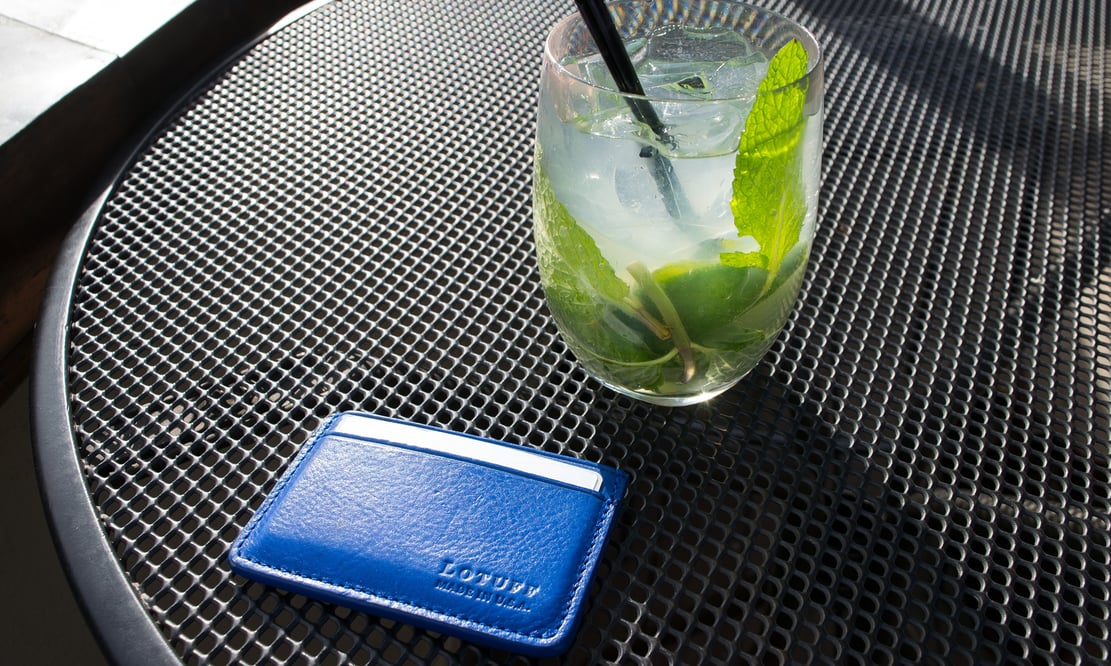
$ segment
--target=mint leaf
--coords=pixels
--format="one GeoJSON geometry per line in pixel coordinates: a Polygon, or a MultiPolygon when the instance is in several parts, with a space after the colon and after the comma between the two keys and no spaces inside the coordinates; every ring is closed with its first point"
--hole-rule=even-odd
{"type": "Polygon", "coordinates": [[[770,279],[775,276],[784,257],[798,241],[805,212],[805,195],[800,179],[802,154],[799,146],[804,125],[803,114],[806,92],[805,85],[793,85],[807,74],[807,54],[801,43],[793,40],[781,48],[770,61],[767,74],[761,83],[739,142],[734,174],[731,208],[740,237],[750,236],[760,244],[760,252],[730,252],[719,255],[722,263],[735,267],[756,266],[767,269],[770,279]]]}
{"type": "Polygon", "coordinates": [[[753,305],[739,318],[747,327],[769,331],[778,331],[786,320],[794,306],[796,297],[805,273],[805,268],[808,257],[808,248],[804,245],[797,245],[784,258],[779,272],[757,302],[753,305]]]}
{"type": "Polygon", "coordinates": [[[583,229],[556,197],[538,159],[534,175],[534,205],[537,215],[546,222],[538,229],[542,234],[539,261],[547,270],[552,285],[569,292],[581,292],[588,301],[590,292],[595,292],[612,301],[622,301],[629,294],[629,286],[617,276],[614,270],[598,248],[593,238],[583,229]]]}
{"type": "Polygon", "coordinates": [[[533,197],[537,223],[535,228],[538,260],[550,311],[577,347],[592,350],[600,360],[611,363],[640,363],[654,360],[658,362],[667,347],[649,348],[644,341],[667,336],[668,330],[644,310],[636,308],[630,300],[630,286],[617,275],[592,238],[557,199],[548,179],[537,158],[534,173],[533,197]]]}

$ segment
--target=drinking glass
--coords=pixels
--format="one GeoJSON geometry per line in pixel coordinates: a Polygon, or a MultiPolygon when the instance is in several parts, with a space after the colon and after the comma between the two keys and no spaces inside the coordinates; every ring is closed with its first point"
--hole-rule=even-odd
{"type": "Polygon", "coordinates": [[[764,357],[789,317],[803,281],[817,219],[824,89],[820,46],[806,29],[779,14],[731,0],[620,0],[607,6],[636,71],[644,94],[621,93],[579,14],[561,19],[548,34],[543,55],[534,162],[534,236],[545,299],[561,337],[588,374],[614,390],[651,403],[675,406],[705,401],[733,386],[764,357]]]}

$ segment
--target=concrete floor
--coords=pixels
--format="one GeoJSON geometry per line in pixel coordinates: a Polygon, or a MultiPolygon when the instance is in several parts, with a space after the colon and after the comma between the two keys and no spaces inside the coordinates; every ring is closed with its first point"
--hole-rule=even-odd
{"type": "Polygon", "coordinates": [[[29,421],[28,386],[26,380],[0,408],[0,535],[0,589],[5,591],[5,603],[0,604],[0,663],[15,664],[98,666],[106,663],[73,596],[56,553],[45,517],[34,470],[29,421]]]}
{"type": "Polygon", "coordinates": [[[14,92],[0,96],[0,142],[7,140],[113,61],[125,55],[145,38],[190,5],[192,0],[0,0],[0,90],[14,92]]]}

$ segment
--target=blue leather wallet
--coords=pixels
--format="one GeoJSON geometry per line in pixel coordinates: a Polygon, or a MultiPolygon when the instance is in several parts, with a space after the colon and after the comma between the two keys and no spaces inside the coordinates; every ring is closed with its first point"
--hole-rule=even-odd
{"type": "Polygon", "coordinates": [[[557,655],[569,648],[593,574],[625,490],[626,474],[610,467],[491,440],[360,413],[348,412],[333,416],[302,449],[231,547],[229,558],[232,569],[247,577],[308,596],[499,648],[535,656],[557,655]]]}

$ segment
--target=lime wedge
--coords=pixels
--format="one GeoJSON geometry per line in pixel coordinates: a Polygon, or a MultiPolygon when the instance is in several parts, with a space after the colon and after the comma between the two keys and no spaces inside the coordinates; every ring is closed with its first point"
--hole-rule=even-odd
{"type": "Polygon", "coordinates": [[[691,341],[704,347],[718,347],[736,338],[735,321],[759,298],[767,280],[767,271],[757,266],[735,267],[715,262],[678,262],[661,267],[654,272],[652,277],[671,302],[691,341]]]}

